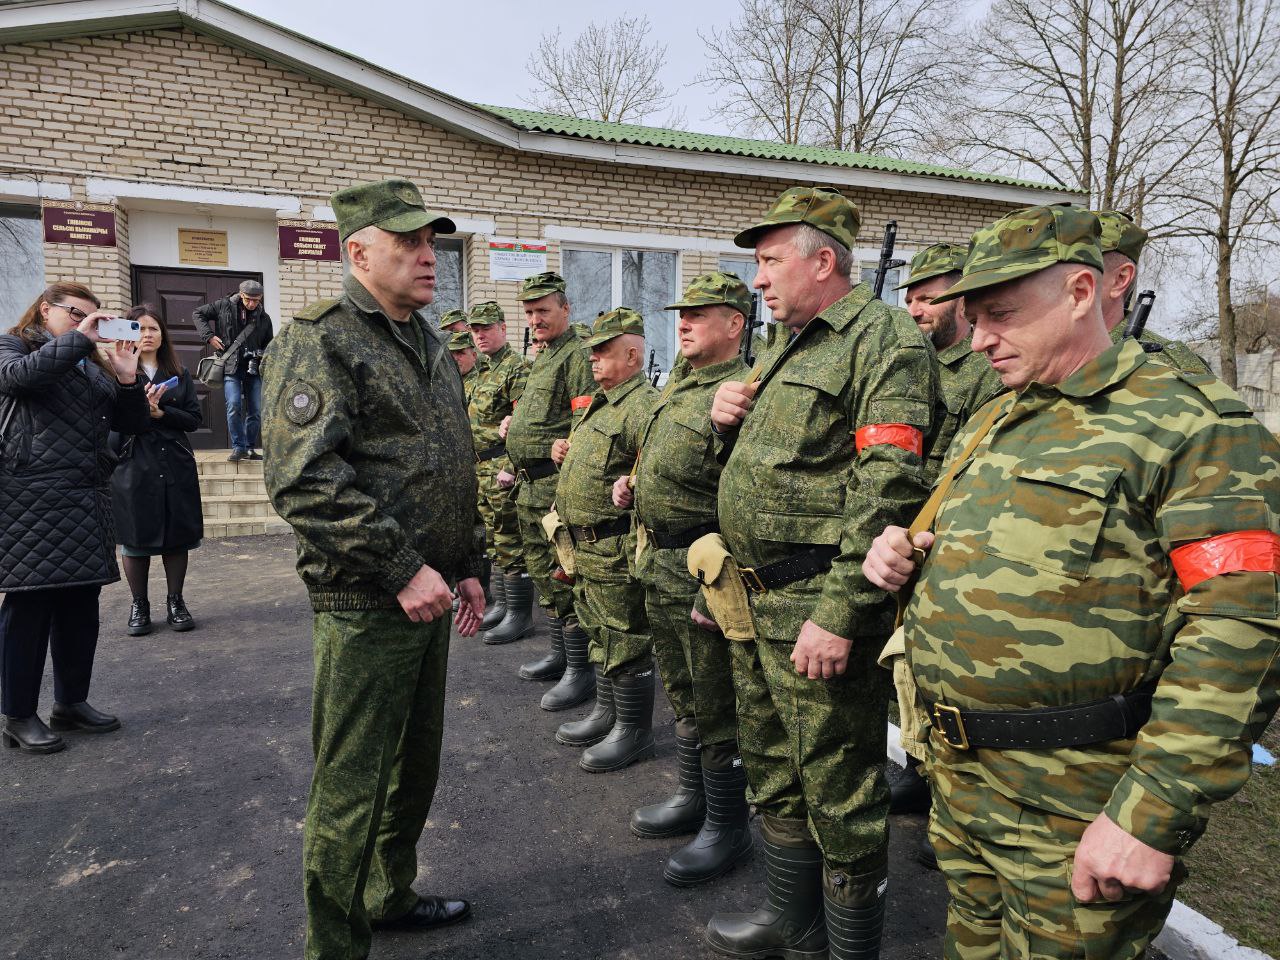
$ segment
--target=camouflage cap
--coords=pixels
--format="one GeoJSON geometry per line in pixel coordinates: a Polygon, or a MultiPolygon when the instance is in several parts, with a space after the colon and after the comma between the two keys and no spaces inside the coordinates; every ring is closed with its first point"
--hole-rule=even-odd
{"type": "Polygon", "coordinates": [[[338,224],[340,239],[345,241],[352,233],[371,225],[390,232],[407,233],[429,225],[439,234],[450,234],[456,231],[455,223],[444,213],[427,210],[417,187],[409,180],[394,178],[375,182],[357,184],[334,193],[329,200],[338,224]]]}
{"type": "Polygon", "coordinates": [[[836,191],[817,187],[796,187],[787,190],[779,197],[761,221],[737,234],[733,240],[738,247],[753,248],[763,233],[778,226],[806,223],[828,235],[847,248],[854,248],[860,225],[860,214],[855,204],[836,191]]]}
{"type": "Polygon", "coordinates": [[[473,305],[467,321],[472,326],[487,326],[503,322],[505,318],[501,306],[495,301],[486,301],[473,305]]]}
{"type": "Polygon", "coordinates": [[[713,305],[726,305],[746,315],[750,313],[753,298],[747,285],[734,274],[722,272],[713,272],[695,277],[686,288],[680,300],[665,307],[664,310],[678,310],[695,307],[713,305]]]}
{"type": "Polygon", "coordinates": [[[645,332],[643,317],[635,310],[625,307],[619,307],[598,317],[593,326],[591,335],[583,343],[584,348],[591,349],[609,341],[623,334],[635,334],[643,337],[645,332]]]}
{"type": "Polygon", "coordinates": [[[1125,256],[1136,264],[1140,258],[1141,252],[1148,238],[1148,232],[1134,222],[1131,216],[1124,212],[1112,210],[1094,211],[1101,224],[1101,249],[1104,254],[1108,252],[1118,252],[1125,256]]]}
{"type": "Polygon", "coordinates": [[[451,309],[442,314],[439,319],[438,324],[441,330],[459,322],[467,323],[468,319],[466,312],[460,309],[451,309]]]}
{"type": "Polygon", "coordinates": [[[971,240],[962,279],[931,301],[935,303],[948,301],[972,292],[1023,277],[1060,263],[1079,263],[1102,270],[1103,264],[1100,246],[1100,222],[1091,211],[1064,203],[1028,208],[1014,212],[975,232],[971,240]]]}
{"type": "Polygon", "coordinates": [[[894,288],[899,290],[947,274],[962,271],[968,254],[968,246],[941,242],[927,247],[912,258],[908,277],[905,281],[894,288]]]}
{"type": "Polygon", "coordinates": [[[450,351],[461,351],[475,347],[475,343],[471,333],[468,331],[459,331],[451,333],[447,343],[447,346],[450,351]]]}
{"type": "Polygon", "coordinates": [[[554,272],[545,272],[527,277],[522,281],[520,290],[517,294],[516,299],[522,301],[536,300],[554,293],[564,293],[566,289],[565,280],[558,274],[554,272]]]}

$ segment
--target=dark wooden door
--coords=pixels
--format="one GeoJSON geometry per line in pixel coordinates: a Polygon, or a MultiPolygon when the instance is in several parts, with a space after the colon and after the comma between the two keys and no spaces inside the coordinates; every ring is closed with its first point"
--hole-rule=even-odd
{"type": "MultiPolygon", "coordinates": [[[[196,331],[192,317],[196,308],[203,304],[229,296],[237,291],[240,283],[248,279],[262,282],[263,274],[253,272],[194,270],[175,268],[135,266],[131,269],[134,303],[151,303],[159,309],[167,325],[180,362],[195,376],[199,360],[207,351],[196,331]]],[[[230,447],[222,388],[210,388],[196,381],[203,417],[202,428],[190,436],[195,449],[224,449],[230,447]]]]}

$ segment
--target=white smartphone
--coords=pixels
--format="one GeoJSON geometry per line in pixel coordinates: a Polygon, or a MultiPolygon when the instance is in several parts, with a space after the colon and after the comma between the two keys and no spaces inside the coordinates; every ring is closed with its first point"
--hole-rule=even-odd
{"type": "Polygon", "coordinates": [[[140,321],[119,317],[100,318],[97,327],[99,338],[115,341],[137,341],[141,340],[140,321]]]}

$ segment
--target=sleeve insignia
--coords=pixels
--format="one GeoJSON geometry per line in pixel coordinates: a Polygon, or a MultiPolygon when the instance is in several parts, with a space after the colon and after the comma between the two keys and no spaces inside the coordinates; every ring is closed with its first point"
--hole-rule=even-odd
{"type": "Polygon", "coordinates": [[[289,384],[284,394],[285,413],[289,420],[299,426],[304,426],[313,420],[319,413],[321,406],[321,396],[316,388],[302,380],[296,380],[289,384]]]}

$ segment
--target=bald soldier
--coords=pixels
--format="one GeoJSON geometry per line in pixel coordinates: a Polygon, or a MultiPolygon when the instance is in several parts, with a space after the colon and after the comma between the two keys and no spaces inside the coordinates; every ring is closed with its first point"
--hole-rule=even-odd
{"type": "Polygon", "coordinates": [[[1235,393],[1213,377],[1169,369],[1129,339],[1113,345],[1102,317],[1103,265],[1098,218],[1087,211],[1060,204],[1020,210],[975,233],[961,280],[937,300],[964,296],[976,350],[984,351],[1010,391],[983,407],[958,435],[932,503],[940,505],[932,530],[914,536],[895,524],[877,538],[863,566],[869,580],[895,592],[919,576],[905,613],[906,652],[930,723],[928,769],[935,796],[929,833],[950,892],[945,956],[953,960],[1007,957],[1137,959],[1161,928],[1185,870],[1182,859],[1205,828],[1211,804],[1230,798],[1249,776],[1251,746],[1274,715],[1280,695],[1280,619],[1278,615],[1280,447],[1235,393]]]}

